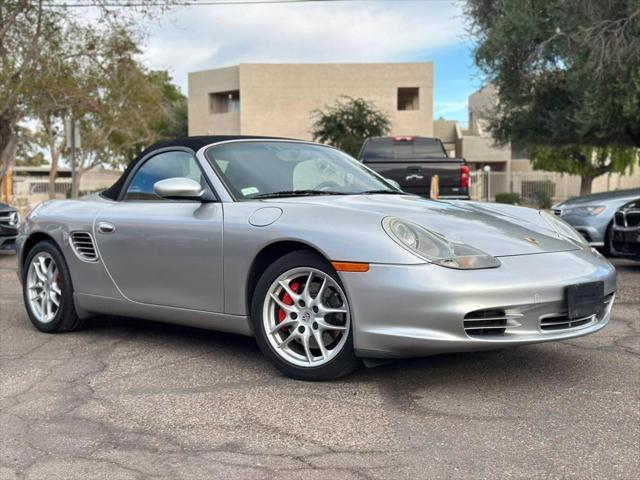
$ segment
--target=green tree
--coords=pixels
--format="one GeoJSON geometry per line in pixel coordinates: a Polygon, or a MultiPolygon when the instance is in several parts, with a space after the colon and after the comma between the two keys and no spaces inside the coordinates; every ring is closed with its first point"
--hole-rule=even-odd
{"type": "Polygon", "coordinates": [[[94,56],[98,45],[92,42],[101,36],[90,38],[92,31],[107,31],[111,29],[125,29],[130,32],[141,28],[141,19],[165,10],[175,0],[140,0],[134,3],[123,0],[95,0],[91,3],[97,8],[97,15],[92,16],[91,23],[84,22],[77,12],[62,2],[51,2],[43,0],[0,0],[0,187],[6,171],[15,161],[15,155],[21,140],[19,124],[26,119],[39,118],[50,136],[49,147],[56,159],[53,163],[51,179],[55,179],[57,161],[65,147],[61,139],[61,117],[73,107],[76,111],[84,109],[74,101],[82,98],[74,94],[87,86],[77,81],[82,70],[77,70],[78,65],[84,67],[94,56]],[[113,8],[119,4],[126,4],[127,8],[113,8]]]}
{"type": "Polygon", "coordinates": [[[109,33],[109,38],[96,42],[100,46],[86,68],[86,81],[85,102],[74,113],[74,117],[79,120],[83,143],[78,156],[77,182],[89,170],[100,165],[119,167],[129,162],[131,158],[151,143],[167,138],[186,135],[186,98],[172,82],[166,71],[149,71],[137,61],[136,57],[140,54],[137,44],[126,29],[117,29],[109,33]]]}
{"type": "Polygon", "coordinates": [[[42,141],[42,146],[48,150],[50,162],[49,181],[49,198],[55,198],[55,182],[60,161],[66,150],[66,138],[64,130],[64,119],[75,111],[83,109],[88,100],[87,91],[92,88],[92,79],[87,76],[87,63],[91,62],[96,52],[93,29],[75,24],[68,24],[56,31],[56,41],[46,43],[50,54],[40,58],[29,75],[29,90],[25,94],[25,114],[31,118],[38,120],[41,128],[39,137],[42,141]]]}
{"type": "Polygon", "coordinates": [[[31,92],[35,92],[38,76],[43,73],[50,74],[47,70],[48,65],[43,65],[40,60],[59,54],[59,47],[64,21],[62,13],[58,11],[46,11],[41,2],[26,0],[16,0],[14,1],[0,1],[0,185],[8,168],[14,163],[20,137],[19,122],[28,116],[28,109],[31,99],[31,92]]]}
{"type": "Polygon", "coordinates": [[[40,146],[44,142],[40,137],[42,133],[25,126],[21,126],[19,134],[21,140],[18,144],[15,154],[15,165],[20,166],[39,167],[48,165],[48,162],[40,146]]]}
{"type": "Polygon", "coordinates": [[[581,176],[581,194],[590,194],[593,179],[610,172],[623,173],[632,170],[633,166],[638,160],[637,149],[630,147],[611,146],[597,147],[572,145],[561,147],[536,145],[530,148],[530,154],[533,164],[533,168],[539,170],[554,171],[581,176]]]}
{"type": "Polygon", "coordinates": [[[361,98],[352,98],[344,95],[333,106],[329,106],[322,110],[315,110],[312,114],[315,119],[311,132],[314,140],[329,144],[342,150],[354,157],[357,156],[365,140],[370,137],[383,136],[389,133],[391,129],[391,123],[387,114],[376,109],[374,105],[361,98]]]}
{"type": "Polygon", "coordinates": [[[640,3],[636,0],[497,0],[467,0],[466,7],[470,32],[476,38],[475,61],[486,81],[496,85],[499,100],[493,111],[485,112],[489,118],[489,129],[498,143],[511,142],[529,149],[536,168],[582,175],[582,193],[590,192],[593,177],[613,172],[624,173],[637,162],[637,149],[640,145],[640,3]]]}
{"type": "Polygon", "coordinates": [[[157,134],[159,140],[188,136],[188,105],[187,98],[173,82],[167,71],[152,71],[149,76],[150,81],[156,85],[161,90],[163,101],[166,105],[167,109],[167,115],[158,118],[153,128],[157,134]]]}

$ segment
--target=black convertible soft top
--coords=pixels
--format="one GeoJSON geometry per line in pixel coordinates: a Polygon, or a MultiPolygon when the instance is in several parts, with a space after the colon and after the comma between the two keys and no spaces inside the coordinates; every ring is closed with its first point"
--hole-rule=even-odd
{"type": "Polygon", "coordinates": [[[131,162],[118,180],[108,189],[101,193],[103,197],[113,200],[117,200],[129,174],[148,154],[156,150],[174,147],[189,148],[194,154],[201,148],[205,146],[226,141],[234,140],[261,139],[288,140],[288,139],[276,137],[232,135],[220,135],[216,136],[210,135],[208,136],[198,136],[182,137],[155,143],[144,150],[131,162]]]}

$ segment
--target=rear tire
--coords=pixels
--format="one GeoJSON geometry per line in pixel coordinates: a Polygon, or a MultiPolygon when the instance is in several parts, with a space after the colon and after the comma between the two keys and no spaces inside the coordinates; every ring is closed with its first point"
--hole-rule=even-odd
{"type": "Polygon", "coordinates": [[[310,381],[323,381],[336,379],[354,371],[362,364],[355,355],[353,344],[353,330],[348,301],[339,277],[329,262],[312,252],[302,250],[290,253],[275,261],[262,275],[257,283],[251,304],[251,317],[257,342],[261,350],[280,371],[291,378],[310,381]]]}
{"type": "Polygon", "coordinates": [[[27,312],[32,323],[38,330],[47,333],[60,333],[73,331],[81,328],[84,322],[77,315],[73,299],[73,287],[69,270],[63,255],[55,243],[50,240],[45,240],[36,244],[29,253],[24,264],[22,277],[23,297],[27,312]]]}

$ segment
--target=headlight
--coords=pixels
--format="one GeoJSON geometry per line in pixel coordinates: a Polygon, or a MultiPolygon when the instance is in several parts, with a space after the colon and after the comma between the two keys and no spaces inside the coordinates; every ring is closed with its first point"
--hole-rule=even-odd
{"type": "Polygon", "coordinates": [[[383,219],[382,225],[386,233],[397,243],[415,255],[430,262],[444,267],[458,269],[477,269],[494,268],[500,266],[500,262],[494,257],[463,243],[449,241],[442,235],[405,220],[393,217],[387,217],[383,219]]]}
{"type": "Polygon", "coordinates": [[[542,217],[560,237],[567,239],[581,248],[588,250],[590,250],[590,246],[586,239],[568,223],[554,215],[542,210],[539,212],[542,217]]]}
{"type": "Polygon", "coordinates": [[[607,208],[604,206],[581,206],[579,207],[570,207],[562,210],[562,216],[568,215],[587,216],[596,216],[603,212],[607,208]]]}
{"type": "Polygon", "coordinates": [[[11,227],[18,227],[18,226],[20,222],[20,218],[19,213],[16,211],[10,214],[9,217],[8,225],[11,227]]]}

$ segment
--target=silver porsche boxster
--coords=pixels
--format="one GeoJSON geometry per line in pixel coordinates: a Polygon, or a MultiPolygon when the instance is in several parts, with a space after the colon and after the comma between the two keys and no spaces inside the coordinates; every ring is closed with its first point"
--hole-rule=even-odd
{"type": "Polygon", "coordinates": [[[139,156],[109,190],[80,199],[44,202],[29,213],[18,238],[18,267],[29,317],[37,329],[49,333],[75,330],[92,315],[111,314],[189,325],[254,336],[265,355],[285,374],[299,379],[322,380],[345,375],[364,363],[445,352],[471,351],[565,339],[597,332],[609,322],[616,288],[616,270],[564,221],[548,213],[515,206],[431,200],[403,193],[387,180],[335,148],[307,142],[257,137],[191,137],[153,145],[139,156]]]}

